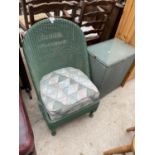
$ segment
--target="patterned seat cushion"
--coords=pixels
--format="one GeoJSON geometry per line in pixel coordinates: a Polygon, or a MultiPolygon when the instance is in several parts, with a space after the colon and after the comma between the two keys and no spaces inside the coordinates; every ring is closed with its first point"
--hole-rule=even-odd
{"type": "Polygon", "coordinates": [[[63,68],[52,72],[44,76],[43,77],[40,82],[40,91],[42,100],[44,105],[48,112],[51,119],[52,120],[56,120],[69,113],[79,110],[80,108],[85,106],[89,104],[93,104],[95,100],[99,99],[99,92],[96,87],[88,78],[83,72],[78,69],[77,69],[70,67],[66,67],[68,68],[63,68]]]}

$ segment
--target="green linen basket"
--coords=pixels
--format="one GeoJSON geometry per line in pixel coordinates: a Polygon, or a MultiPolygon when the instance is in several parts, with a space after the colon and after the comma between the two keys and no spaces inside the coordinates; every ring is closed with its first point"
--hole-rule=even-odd
{"type": "Polygon", "coordinates": [[[51,120],[45,107],[42,101],[40,94],[40,90],[39,86],[41,78],[46,74],[58,69],[66,67],[72,67],[77,68],[84,72],[90,78],[89,67],[89,63],[86,43],[85,38],[82,31],[77,25],[72,22],[68,20],[55,18],[51,20],[49,19],[45,19],[33,25],[27,32],[24,38],[23,45],[24,53],[35,89],[38,99],[39,106],[45,120],[48,126],[52,130],[52,135],[56,135],[56,128],[61,125],[86,113],[90,113],[90,117],[94,111],[96,111],[99,104],[99,99],[95,101],[94,105],[89,105],[84,107],[77,111],[70,114],[64,115],[61,119],[54,121],[51,120]]]}

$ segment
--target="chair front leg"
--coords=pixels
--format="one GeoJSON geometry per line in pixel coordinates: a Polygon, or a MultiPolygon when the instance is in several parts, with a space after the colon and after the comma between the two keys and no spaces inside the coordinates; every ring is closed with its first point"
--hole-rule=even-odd
{"type": "Polygon", "coordinates": [[[105,151],[103,155],[109,155],[118,154],[122,154],[130,152],[132,152],[132,149],[131,144],[129,145],[127,145],[115,148],[111,149],[107,151],[105,151]]]}

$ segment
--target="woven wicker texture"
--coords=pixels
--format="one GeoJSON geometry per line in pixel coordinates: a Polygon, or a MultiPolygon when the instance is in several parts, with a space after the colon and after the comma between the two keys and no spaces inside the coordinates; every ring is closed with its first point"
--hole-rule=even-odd
{"type": "Polygon", "coordinates": [[[45,19],[35,24],[29,29],[24,38],[24,44],[23,46],[25,55],[32,78],[35,87],[38,94],[38,96],[40,96],[39,87],[39,83],[41,78],[46,74],[50,72],[61,68],[68,67],[72,67],[77,68],[84,72],[85,74],[89,76],[89,67],[87,49],[85,39],[83,34],[79,27],[70,21],[63,19],[55,19],[51,23],[51,20],[47,19],[45,19]]]}

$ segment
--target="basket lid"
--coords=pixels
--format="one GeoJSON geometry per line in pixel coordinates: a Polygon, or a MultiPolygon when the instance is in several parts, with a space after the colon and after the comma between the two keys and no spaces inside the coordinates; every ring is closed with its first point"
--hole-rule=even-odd
{"type": "Polygon", "coordinates": [[[117,63],[118,62],[123,60],[134,55],[135,51],[134,47],[133,47],[125,42],[119,39],[115,38],[99,43],[98,43],[94,45],[88,46],[88,53],[93,56],[97,58],[96,59],[105,65],[109,67],[110,66],[117,63]]]}

